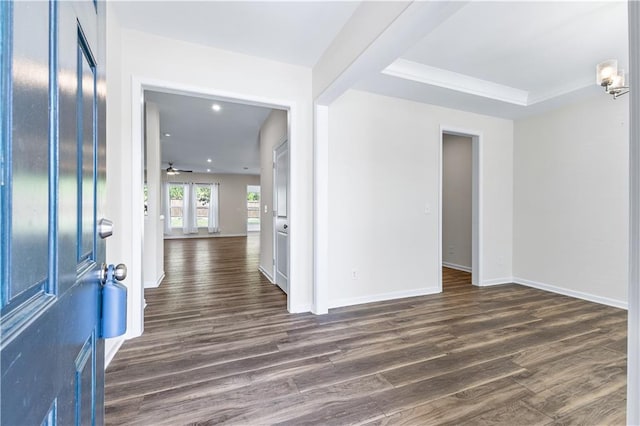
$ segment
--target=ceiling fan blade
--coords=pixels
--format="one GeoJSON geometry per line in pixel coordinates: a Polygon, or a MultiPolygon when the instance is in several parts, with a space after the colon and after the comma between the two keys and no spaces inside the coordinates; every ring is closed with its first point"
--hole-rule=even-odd
{"type": "Polygon", "coordinates": [[[185,170],[179,169],[180,172],[191,173],[193,173],[193,170],[185,170]]]}

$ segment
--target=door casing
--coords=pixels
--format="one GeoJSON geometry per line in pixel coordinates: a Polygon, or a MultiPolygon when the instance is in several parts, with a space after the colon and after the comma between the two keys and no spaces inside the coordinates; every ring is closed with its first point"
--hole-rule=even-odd
{"type": "MultiPolygon", "coordinates": [[[[130,284],[128,299],[129,306],[126,338],[133,338],[141,335],[144,330],[144,293],[142,273],[142,259],[144,236],[144,212],[143,199],[144,171],[143,163],[144,135],[143,121],[144,113],[144,91],[148,90],[192,96],[205,96],[220,100],[283,110],[287,111],[289,151],[290,158],[294,158],[299,141],[293,135],[297,135],[297,122],[301,107],[293,100],[281,98],[267,98],[244,93],[219,90],[213,87],[203,87],[162,80],[141,77],[133,75],[131,79],[132,88],[131,107],[131,141],[129,155],[132,160],[131,189],[131,197],[132,215],[127,219],[131,221],[131,256],[127,264],[129,270],[130,284]]],[[[305,293],[301,287],[306,281],[302,276],[302,271],[289,262],[289,293],[287,299],[287,310],[292,313],[308,311],[306,305],[297,301],[301,294],[305,293]]],[[[299,218],[296,207],[297,197],[289,191],[290,208],[289,215],[292,230],[289,234],[290,247],[288,260],[291,260],[291,252],[297,249],[304,254],[304,234],[295,232],[295,224],[299,218]]],[[[290,161],[290,188],[297,183],[294,171],[295,163],[290,161]]]]}
{"type": "MultiPolygon", "coordinates": [[[[482,132],[470,130],[452,126],[446,126],[442,125],[440,129],[439,160],[438,211],[438,266],[442,267],[442,221],[443,199],[442,195],[443,191],[443,134],[468,137],[471,138],[472,148],[472,285],[483,286],[482,263],[483,259],[482,252],[482,189],[483,185],[482,178],[482,132]]],[[[438,273],[438,286],[440,293],[442,290],[442,273],[438,273]]]]}

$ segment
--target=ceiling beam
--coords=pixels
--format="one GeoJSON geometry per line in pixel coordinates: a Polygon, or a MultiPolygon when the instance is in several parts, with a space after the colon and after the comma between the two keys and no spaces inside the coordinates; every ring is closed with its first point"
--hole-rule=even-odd
{"type": "Polygon", "coordinates": [[[313,69],[313,98],[318,105],[328,105],[363,78],[374,73],[379,73],[416,43],[432,31],[440,24],[464,6],[467,2],[432,2],[414,1],[412,2],[363,2],[357,9],[321,57],[313,69]]]}

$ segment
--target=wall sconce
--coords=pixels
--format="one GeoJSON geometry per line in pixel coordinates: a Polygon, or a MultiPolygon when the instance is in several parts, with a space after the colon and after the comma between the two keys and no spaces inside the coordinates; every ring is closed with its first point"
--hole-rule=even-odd
{"type": "Polygon", "coordinates": [[[612,95],[614,99],[629,92],[629,87],[625,85],[625,77],[624,70],[618,70],[618,62],[614,58],[600,63],[597,66],[596,74],[597,84],[603,87],[608,94],[612,95]]]}

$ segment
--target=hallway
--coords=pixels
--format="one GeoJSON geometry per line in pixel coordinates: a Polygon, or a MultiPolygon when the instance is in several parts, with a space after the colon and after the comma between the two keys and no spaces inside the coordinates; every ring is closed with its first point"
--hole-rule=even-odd
{"type": "Polygon", "coordinates": [[[249,425],[285,422],[289,424],[445,424],[549,424],[553,423],[622,424],[625,418],[626,364],[626,311],[516,285],[479,288],[469,284],[470,275],[445,268],[443,294],[332,309],[329,315],[287,314],[285,295],[258,272],[259,238],[253,237],[166,240],[166,277],[160,288],[146,291],[145,335],[124,343],[106,374],[106,424],[166,425],[231,423],[249,425]]]}

